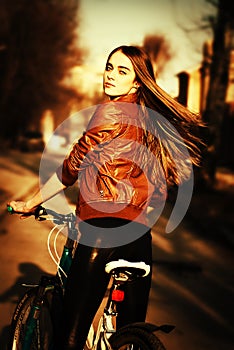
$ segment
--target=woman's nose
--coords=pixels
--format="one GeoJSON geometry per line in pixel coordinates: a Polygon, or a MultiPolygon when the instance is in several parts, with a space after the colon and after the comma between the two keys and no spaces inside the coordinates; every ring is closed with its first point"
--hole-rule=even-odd
{"type": "Polygon", "coordinates": [[[109,71],[107,74],[107,78],[110,80],[114,80],[115,78],[115,73],[113,71],[109,71]]]}

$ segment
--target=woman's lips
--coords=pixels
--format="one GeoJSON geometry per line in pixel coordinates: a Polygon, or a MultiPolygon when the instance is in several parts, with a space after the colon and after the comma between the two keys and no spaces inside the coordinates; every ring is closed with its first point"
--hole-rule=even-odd
{"type": "Polygon", "coordinates": [[[110,87],[114,87],[114,85],[110,83],[108,83],[108,82],[103,85],[108,88],[110,87]]]}

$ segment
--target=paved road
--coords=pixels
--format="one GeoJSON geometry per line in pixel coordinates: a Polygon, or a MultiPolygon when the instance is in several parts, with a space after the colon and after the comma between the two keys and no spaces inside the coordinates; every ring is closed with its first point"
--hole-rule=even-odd
{"type": "MultiPolygon", "coordinates": [[[[164,231],[167,218],[166,211],[164,215],[153,229],[153,254],[154,260],[152,285],[147,320],[157,324],[167,323],[176,325],[175,330],[168,335],[158,333],[168,350],[233,350],[234,346],[234,323],[233,319],[234,281],[233,265],[234,261],[232,239],[228,240],[231,235],[230,227],[225,227],[226,237],[212,237],[212,227],[197,222],[188,215],[183,222],[172,234],[166,235],[164,231]]],[[[22,221],[17,217],[6,214],[5,209],[6,199],[15,197],[26,197],[34,190],[37,183],[37,175],[33,170],[39,161],[38,155],[30,155],[24,156],[24,162],[18,154],[13,152],[10,157],[0,156],[1,174],[0,197],[0,247],[1,251],[0,258],[1,273],[0,278],[0,349],[5,350],[10,321],[16,302],[23,291],[22,282],[36,282],[42,272],[55,273],[55,268],[48,255],[46,243],[49,228],[49,224],[36,222],[31,218],[22,221]],[[28,166],[33,163],[34,167],[28,166]]],[[[205,201],[200,204],[202,217],[205,210],[205,201]]],[[[216,227],[216,231],[222,233],[222,227],[216,227]]]]}

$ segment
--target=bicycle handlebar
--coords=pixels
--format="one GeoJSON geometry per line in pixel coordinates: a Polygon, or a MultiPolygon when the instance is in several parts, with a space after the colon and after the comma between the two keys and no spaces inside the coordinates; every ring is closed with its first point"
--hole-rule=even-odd
{"type": "Polygon", "coordinates": [[[24,213],[15,211],[11,206],[7,205],[7,209],[8,213],[12,214],[16,214],[28,216],[34,216],[35,218],[35,220],[40,221],[46,220],[47,219],[43,216],[49,215],[53,217],[53,218],[57,224],[70,223],[75,221],[75,215],[72,213],[66,214],[62,214],[58,213],[53,210],[46,208],[45,208],[42,206],[41,205],[36,208],[34,212],[28,213],[24,213]]]}

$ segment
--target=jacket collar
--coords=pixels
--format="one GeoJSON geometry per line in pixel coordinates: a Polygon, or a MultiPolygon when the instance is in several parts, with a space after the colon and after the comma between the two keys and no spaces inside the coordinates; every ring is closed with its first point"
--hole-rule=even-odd
{"type": "Polygon", "coordinates": [[[136,103],[137,101],[137,93],[132,93],[132,94],[120,96],[118,99],[113,101],[114,100],[110,100],[110,102],[121,102],[136,103]]]}

